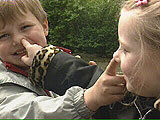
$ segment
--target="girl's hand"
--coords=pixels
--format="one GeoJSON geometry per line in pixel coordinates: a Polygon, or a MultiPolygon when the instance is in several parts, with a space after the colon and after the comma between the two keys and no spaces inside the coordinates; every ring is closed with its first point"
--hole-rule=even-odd
{"type": "Polygon", "coordinates": [[[89,61],[89,65],[97,65],[95,61],[89,61]]]}
{"type": "Polygon", "coordinates": [[[122,75],[120,76],[116,76],[116,69],[118,65],[118,63],[113,59],[112,59],[104,72],[93,86],[85,91],[84,96],[85,102],[88,107],[89,108],[94,111],[95,111],[100,107],[106,105],[108,105],[120,100],[124,97],[125,90],[126,90],[124,77],[122,75]]]}
{"type": "Polygon", "coordinates": [[[22,57],[21,58],[21,59],[26,65],[31,66],[32,64],[33,59],[36,54],[39,50],[41,50],[42,47],[36,44],[33,44],[33,45],[28,42],[27,40],[23,39],[22,42],[22,44],[25,48],[27,52],[27,55],[26,55],[22,57]]]}

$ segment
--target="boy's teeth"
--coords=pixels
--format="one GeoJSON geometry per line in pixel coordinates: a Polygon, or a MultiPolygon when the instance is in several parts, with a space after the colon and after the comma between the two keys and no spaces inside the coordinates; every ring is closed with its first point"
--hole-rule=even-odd
{"type": "Polygon", "coordinates": [[[21,52],[16,52],[16,54],[21,54],[25,52],[26,51],[19,51],[21,52]]]}

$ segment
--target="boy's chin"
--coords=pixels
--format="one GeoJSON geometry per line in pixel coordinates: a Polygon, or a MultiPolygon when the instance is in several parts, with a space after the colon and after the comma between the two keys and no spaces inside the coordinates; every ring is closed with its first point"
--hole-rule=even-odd
{"type": "Polygon", "coordinates": [[[21,62],[17,62],[16,64],[13,64],[19,68],[24,69],[22,70],[26,70],[29,69],[29,65],[28,67],[25,63],[21,62]]]}

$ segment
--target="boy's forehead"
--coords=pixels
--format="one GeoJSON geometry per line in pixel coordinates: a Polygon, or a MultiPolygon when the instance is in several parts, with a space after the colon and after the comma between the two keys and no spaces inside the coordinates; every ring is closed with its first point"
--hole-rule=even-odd
{"type": "Polygon", "coordinates": [[[14,16],[10,15],[3,17],[0,16],[0,29],[3,29],[7,26],[12,26],[14,24],[20,24],[20,21],[25,20],[26,17],[28,17],[24,14],[25,15],[18,15],[14,16]]]}
{"type": "Polygon", "coordinates": [[[20,0],[16,1],[18,0],[0,0],[0,28],[2,28],[6,26],[6,24],[10,24],[16,22],[19,18],[20,20],[21,16],[25,16],[25,15],[27,11],[26,7],[25,9],[24,7],[21,3],[20,5],[20,2],[17,1],[23,1],[24,0],[20,0]],[[16,2],[15,3],[15,4],[12,3],[16,2]]]}

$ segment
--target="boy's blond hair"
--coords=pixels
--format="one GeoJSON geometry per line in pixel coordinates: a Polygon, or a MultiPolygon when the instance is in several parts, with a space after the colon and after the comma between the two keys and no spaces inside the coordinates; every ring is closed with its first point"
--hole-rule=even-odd
{"type": "Polygon", "coordinates": [[[3,28],[6,24],[16,22],[17,19],[21,19],[18,17],[23,16],[28,12],[26,11],[30,11],[37,19],[42,25],[47,18],[47,15],[43,8],[42,8],[41,4],[39,0],[0,0],[0,23],[4,25],[3,28]]]}

